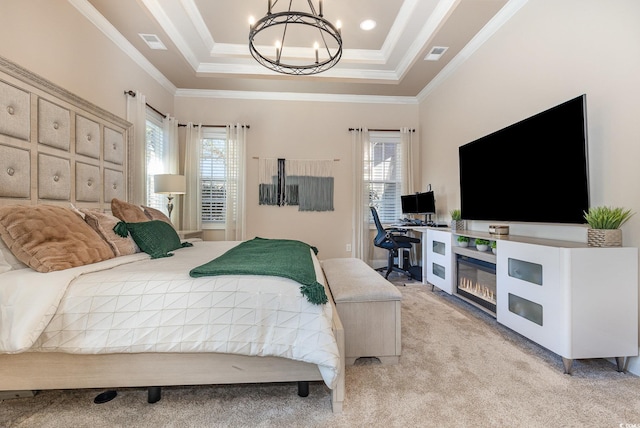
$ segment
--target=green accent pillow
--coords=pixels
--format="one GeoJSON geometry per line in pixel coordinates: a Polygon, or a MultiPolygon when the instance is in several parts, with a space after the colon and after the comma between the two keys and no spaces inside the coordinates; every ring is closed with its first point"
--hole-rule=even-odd
{"type": "Polygon", "coordinates": [[[145,221],[147,222],[131,223],[120,222],[114,228],[114,232],[121,234],[125,226],[133,239],[142,251],[150,255],[152,259],[172,256],[171,251],[184,247],[193,245],[187,242],[182,243],[177,233],[173,227],[165,222],[160,220],[145,221]]]}

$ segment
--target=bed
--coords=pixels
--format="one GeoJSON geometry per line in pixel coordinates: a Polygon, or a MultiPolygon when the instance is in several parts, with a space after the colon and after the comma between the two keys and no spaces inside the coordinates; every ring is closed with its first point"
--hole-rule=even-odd
{"type": "MultiPolygon", "coordinates": [[[[129,145],[132,133],[131,124],[0,57],[0,212],[32,212],[42,210],[57,227],[23,226],[32,231],[52,230],[64,224],[73,230],[62,235],[76,237],[75,243],[64,246],[39,257],[30,243],[20,241],[25,233],[9,233],[6,222],[0,240],[0,391],[89,388],[145,387],[264,382],[324,382],[331,391],[332,411],[340,413],[344,399],[344,332],[316,255],[310,253],[316,278],[328,297],[327,304],[313,304],[301,293],[299,284],[289,278],[248,275],[190,277],[190,271],[242,243],[193,241],[191,246],[172,250],[172,257],[152,258],[131,243],[118,247],[100,234],[100,225],[90,224],[90,216],[114,221],[113,200],[126,201],[129,191],[129,145]],[[277,323],[266,328],[259,322],[247,323],[247,318],[276,319],[277,323]],[[47,269],[48,264],[63,263],[74,262],[60,269],[47,269]],[[74,227],[93,235],[85,240],[74,227]],[[220,330],[233,340],[219,340],[220,330]],[[129,310],[135,303],[140,310],[135,313],[129,310]],[[96,245],[96,236],[105,242],[96,245]],[[307,327],[314,323],[313,334],[307,327]]],[[[165,222],[145,212],[149,223],[165,222]]],[[[40,242],[58,242],[56,237],[40,242]]]]}

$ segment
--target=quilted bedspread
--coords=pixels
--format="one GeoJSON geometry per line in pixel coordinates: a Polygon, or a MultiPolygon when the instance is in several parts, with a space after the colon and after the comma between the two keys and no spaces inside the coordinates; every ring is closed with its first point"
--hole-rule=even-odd
{"type": "MultiPolygon", "coordinates": [[[[211,352],[261,356],[276,356],[317,364],[326,384],[332,389],[338,376],[340,358],[332,328],[331,305],[313,305],[300,293],[300,285],[291,279],[267,276],[237,275],[191,278],[188,270],[220,255],[239,243],[219,242],[195,242],[193,247],[176,250],[173,257],[152,260],[145,254],[125,256],[79,268],[44,274],[25,269],[0,274],[0,352],[48,351],[86,354],[148,352],[211,352]]],[[[318,277],[323,282],[320,265],[313,257],[318,277]]]]}

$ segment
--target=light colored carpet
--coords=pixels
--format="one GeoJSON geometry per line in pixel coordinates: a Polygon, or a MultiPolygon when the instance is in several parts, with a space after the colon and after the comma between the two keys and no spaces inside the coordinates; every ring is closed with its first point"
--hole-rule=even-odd
{"type": "Polygon", "coordinates": [[[163,388],[161,401],[148,405],[146,389],[139,388],[121,389],[113,401],[97,406],[92,399],[103,390],[42,391],[32,398],[8,400],[0,403],[0,426],[5,427],[363,427],[401,427],[410,426],[433,427],[601,427],[640,426],[640,377],[616,372],[614,364],[604,360],[575,361],[573,377],[563,374],[561,359],[499,325],[491,317],[443,293],[416,283],[397,286],[403,294],[402,319],[402,356],[399,365],[385,366],[372,359],[358,360],[359,365],[347,367],[346,376],[346,397],[343,414],[334,415],[330,408],[330,392],[320,383],[312,383],[309,398],[298,397],[296,384],[171,387],[163,388]]]}

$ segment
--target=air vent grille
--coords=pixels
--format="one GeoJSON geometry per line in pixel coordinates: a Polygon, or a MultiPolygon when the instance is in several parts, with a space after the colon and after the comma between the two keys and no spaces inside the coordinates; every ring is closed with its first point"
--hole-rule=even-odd
{"type": "Polygon", "coordinates": [[[153,34],[139,34],[139,35],[151,49],[158,50],[164,50],[168,49],[166,47],[158,37],[157,35],[153,34]]]}
{"type": "Polygon", "coordinates": [[[436,46],[434,46],[430,51],[425,58],[425,60],[431,61],[435,61],[439,60],[442,55],[447,51],[448,47],[436,46]]]}

